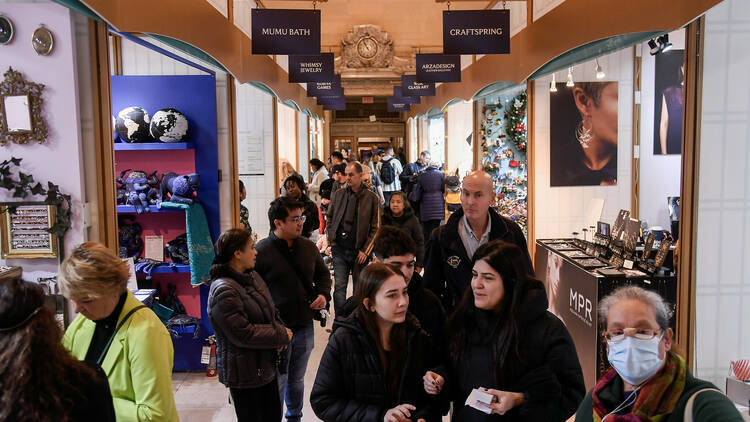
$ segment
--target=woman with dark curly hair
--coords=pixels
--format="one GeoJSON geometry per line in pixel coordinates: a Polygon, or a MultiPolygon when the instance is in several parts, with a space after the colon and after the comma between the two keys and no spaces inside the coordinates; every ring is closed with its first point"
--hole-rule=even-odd
{"type": "Polygon", "coordinates": [[[0,278],[0,421],[28,422],[63,421],[115,421],[114,408],[106,376],[100,368],[80,362],[69,354],[61,343],[61,333],[51,310],[44,306],[44,295],[39,285],[26,282],[17,277],[0,278]]]}

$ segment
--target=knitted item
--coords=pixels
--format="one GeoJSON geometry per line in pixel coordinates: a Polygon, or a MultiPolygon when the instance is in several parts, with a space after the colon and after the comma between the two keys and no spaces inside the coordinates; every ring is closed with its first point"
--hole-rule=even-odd
{"type": "Polygon", "coordinates": [[[186,227],[189,257],[191,269],[191,285],[198,285],[202,283],[204,279],[208,279],[210,269],[215,253],[205,213],[203,208],[198,202],[191,205],[181,204],[170,202],[162,202],[160,207],[167,208],[184,209],[186,214],[186,227]]]}

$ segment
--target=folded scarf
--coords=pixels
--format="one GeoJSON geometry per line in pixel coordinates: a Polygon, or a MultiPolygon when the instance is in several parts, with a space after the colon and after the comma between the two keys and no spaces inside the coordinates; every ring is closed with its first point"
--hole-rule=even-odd
{"type": "MultiPolygon", "coordinates": [[[[607,417],[606,422],[658,422],[664,420],[674,409],[685,387],[687,369],[685,361],[675,354],[669,351],[664,368],[641,388],[636,401],[633,406],[631,413],[620,415],[611,415],[607,417]]],[[[607,409],[605,404],[599,397],[605,388],[611,387],[611,383],[619,376],[613,367],[606,371],[597,383],[592,393],[593,409],[593,418],[595,422],[601,422],[603,417],[614,409],[607,409]]]]}

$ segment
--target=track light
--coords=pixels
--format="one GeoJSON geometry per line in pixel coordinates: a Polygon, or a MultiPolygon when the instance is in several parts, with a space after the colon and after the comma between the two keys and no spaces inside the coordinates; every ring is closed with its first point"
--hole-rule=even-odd
{"type": "Polygon", "coordinates": [[[552,81],[550,84],[550,92],[556,92],[558,91],[556,86],[555,75],[553,72],[552,77],[552,81]]]}
{"type": "Polygon", "coordinates": [[[573,80],[572,73],[572,67],[569,67],[568,72],[566,84],[567,87],[572,87],[575,85],[573,80]]]}
{"type": "Polygon", "coordinates": [[[659,47],[654,39],[652,39],[648,41],[648,44],[650,48],[650,53],[653,57],[654,56],[660,52],[660,48],[659,47]]]}
{"type": "Polygon", "coordinates": [[[661,52],[666,52],[672,49],[673,47],[672,43],[669,42],[669,38],[668,34],[664,34],[658,38],[659,44],[661,44],[660,48],[661,52]]]}
{"type": "Polygon", "coordinates": [[[598,60],[598,58],[595,59],[596,67],[595,69],[596,73],[596,78],[599,79],[603,79],[606,75],[599,63],[598,60]]]}

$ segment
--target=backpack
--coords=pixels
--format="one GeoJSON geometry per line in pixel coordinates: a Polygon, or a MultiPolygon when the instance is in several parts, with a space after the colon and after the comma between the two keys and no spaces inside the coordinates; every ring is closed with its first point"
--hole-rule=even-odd
{"type": "Polygon", "coordinates": [[[380,171],[380,178],[384,185],[388,185],[392,184],[395,179],[395,171],[391,163],[392,158],[387,161],[383,160],[382,165],[380,171]]]}

